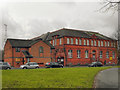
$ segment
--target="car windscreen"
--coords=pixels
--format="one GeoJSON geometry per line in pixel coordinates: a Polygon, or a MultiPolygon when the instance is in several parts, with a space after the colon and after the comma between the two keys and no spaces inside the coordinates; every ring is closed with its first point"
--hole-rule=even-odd
{"type": "Polygon", "coordinates": [[[8,63],[4,62],[3,65],[8,65],[8,63]]]}
{"type": "Polygon", "coordinates": [[[92,64],[95,64],[97,62],[92,62],[92,64]]]}
{"type": "Polygon", "coordinates": [[[35,65],[39,65],[37,63],[33,63],[35,65]]]}

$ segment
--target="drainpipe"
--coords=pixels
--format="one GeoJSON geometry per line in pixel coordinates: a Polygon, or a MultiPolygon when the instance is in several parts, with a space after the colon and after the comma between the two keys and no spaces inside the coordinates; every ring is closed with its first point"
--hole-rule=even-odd
{"type": "Polygon", "coordinates": [[[63,45],[63,47],[65,55],[66,63],[67,65],[67,57],[65,45],[65,38],[63,36],[63,42],[64,40],[63,45]]]}
{"type": "Polygon", "coordinates": [[[14,48],[12,46],[12,65],[14,68],[14,51],[13,50],[14,48]]]}

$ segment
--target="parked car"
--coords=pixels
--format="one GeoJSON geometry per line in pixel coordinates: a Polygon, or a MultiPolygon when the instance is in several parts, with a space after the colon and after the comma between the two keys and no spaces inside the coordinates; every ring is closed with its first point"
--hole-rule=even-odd
{"type": "Polygon", "coordinates": [[[48,68],[63,68],[63,65],[56,62],[49,62],[45,64],[45,67],[48,68]]]}
{"type": "Polygon", "coordinates": [[[0,69],[11,69],[11,67],[9,63],[7,62],[0,62],[0,69]]]}
{"type": "Polygon", "coordinates": [[[38,69],[39,67],[39,65],[35,62],[31,62],[27,63],[25,65],[21,65],[20,68],[23,69],[38,69]]]}
{"type": "Polygon", "coordinates": [[[87,66],[89,67],[99,67],[103,66],[101,62],[92,62],[92,63],[87,66]]]}

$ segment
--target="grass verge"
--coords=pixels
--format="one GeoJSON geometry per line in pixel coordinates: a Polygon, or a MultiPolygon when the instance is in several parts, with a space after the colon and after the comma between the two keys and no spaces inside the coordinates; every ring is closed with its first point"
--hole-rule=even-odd
{"type": "Polygon", "coordinates": [[[35,69],[19,70],[3,70],[2,73],[2,87],[5,88],[92,88],[92,87],[94,80],[95,75],[100,71],[105,69],[112,68],[110,67],[79,67],[76,67],[72,68],[58,68],[42,69],[35,69]]]}

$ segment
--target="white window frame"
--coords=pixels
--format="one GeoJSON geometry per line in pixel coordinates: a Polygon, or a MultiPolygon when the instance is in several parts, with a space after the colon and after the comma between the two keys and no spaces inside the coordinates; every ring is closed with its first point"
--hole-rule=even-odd
{"type": "Polygon", "coordinates": [[[79,39],[79,45],[82,45],[82,41],[83,40],[79,39]]]}
{"type": "Polygon", "coordinates": [[[101,41],[101,46],[103,46],[103,41],[101,41]]]}
{"type": "Polygon", "coordinates": [[[81,50],[77,50],[77,58],[80,58],[81,56],[81,50]]]}
{"type": "Polygon", "coordinates": [[[89,53],[87,49],[85,52],[85,58],[89,58],[89,53]]]}
{"type": "Polygon", "coordinates": [[[68,50],[68,58],[72,58],[72,50],[70,50],[72,49],[68,50]]]}
{"type": "Polygon", "coordinates": [[[73,44],[73,38],[71,38],[71,44],[73,44]]]}
{"type": "Polygon", "coordinates": [[[76,39],[76,45],[78,45],[78,39],[76,39]]]}
{"type": "Polygon", "coordinates": [[[110,45],[109,40],[107,43],[108,43],[108,48],[110,45]]]}
{"type": "Polygon", "coordinates": [[[91,46],[93,46],[93,40],[91,40],[91,46]]]}
{"type": "Polygon", "coordinates": [[[115,51],[113,51],[112,54],[113,59],[115,59],[115,51]]]}
{"type": "Polygon", "coordinates": [[[89,45],[89,40],[87,40],[87,45],[89,45]]]}
{"type": "Polygon", "coordinates": [[[100,41],[98,41],[98,45],[100,48],[100,41]]]}
{"type": "Polygon", "coordinates": [[[84,45],[86,45],[86,40],[84,40],[84,45]]]}
{"type": "Polygon", "coordinates": [[[101,59],[103,55],[103,51],[100,51],[100,57],[101,59]]]}
{"type": "Polygon", "coordinates": [[[97,46],[96,41],[95,39],[94,42],[94,46],[97,46]]]}
{"type": "Polygon", "coordinates": [[[107,51],[106,54],[106,58],[109,58],[109,51],[107,51]]]}
{"type": "Polygon", "coordinates": [[[70,44],[70,40],[71,39],[67,38],[67,44],[70,44]]]}
{"type": "Polygon", "coordinates": [[[105,40],[105,48],[107,46],[107,42],[105,40]]]}

